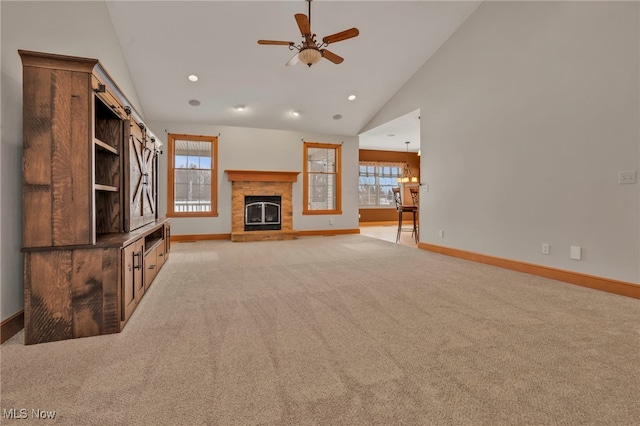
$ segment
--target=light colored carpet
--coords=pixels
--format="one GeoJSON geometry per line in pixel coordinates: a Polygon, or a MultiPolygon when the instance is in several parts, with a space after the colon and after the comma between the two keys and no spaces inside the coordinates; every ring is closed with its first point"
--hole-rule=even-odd
{"type": "MultiPolygon", "coordinates": [[[[640,301],[477,263],[473,263],[359,235],[306,237],[291,241],[233,243],[220,241],[174,244],[170,258],[121,334],[25,346],[22,331],[0,347],[2,408],[56,410],[56,423],[68,425],[607,425],[634,425],[640,418],[640,314],[640,301]]],[[[19,424],[54,423],[28,418],[19,424]]],[[[17,423],[3,418],[1,424],[17,423]]]]}

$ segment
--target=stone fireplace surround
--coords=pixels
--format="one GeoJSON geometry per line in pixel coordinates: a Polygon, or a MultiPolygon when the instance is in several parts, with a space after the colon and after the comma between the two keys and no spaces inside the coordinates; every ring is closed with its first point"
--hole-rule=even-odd
{"type": "Polygon", "coordinates": [[[297,181],[297,175],[301,172],[246,170],[225,170],[228,179],[232,184],[231,207],[231,240],[235,242],[248,241],[281,240],[296,239],[298,232],[293,227],[292,184],[297,181]],[[245,196],[270,196],[277,195],[281,197],[281,230],[244,231],[244,202],[245,196]]]}

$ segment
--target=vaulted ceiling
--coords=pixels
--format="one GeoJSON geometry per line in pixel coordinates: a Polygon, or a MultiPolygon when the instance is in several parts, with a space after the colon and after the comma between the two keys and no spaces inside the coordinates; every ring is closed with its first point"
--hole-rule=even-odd
{"type": "MultiPolygon", "coordinates": [[[[294,53],[286,46],[257,45],[259,39],[292,41],[298,44],[303,40],[294,17],[296,13],[308,14],[308,3],[303,0],[261,1],[108,1],[107,6],[147,120],[188,122],[333,134],[356,135],[417,70],[425,63],[478,6],[480,2],[436,1],[344,1],[314,0],[311,4],[311,29],[319,38],[354,27],[359,28],[360,36],[328,45],[328,49],[344,58],[344,63],[337,65],[325,59],[310,67],[305,65],[285,66],[294,53]],[[195,73],[200,80],[191,83],[187,77],[195,73]],[[293,110],[301,112],[298,118],[291,114],[293,110]],[[352,102],[346,98],[352,94],[357,96],[352,102]],[[244,111],[235,110],[238,105],[244,105],[244,111]]],[[[371,130],[361,138],[361,148],[396,150],[405,150],[404,141],[419,138],[418,112],[407,111],[403,122],[371,130]]],[[[411,151],[417,151],[419,144],[411,144],[411,151]]]]}

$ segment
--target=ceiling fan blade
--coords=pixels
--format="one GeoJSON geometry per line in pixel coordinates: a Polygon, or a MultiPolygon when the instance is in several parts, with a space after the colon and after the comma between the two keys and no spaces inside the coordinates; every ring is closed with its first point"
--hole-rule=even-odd
{"type": "Polygon", "coordinates": [[[286,63],[286,66],[291,66],[296,65],[299,61],[298,52],[296,52],[292,58],[286,63]]]}
{"type": "Polygon", "coordinates": [[[344,58],[341,57],[332,52],[325,49],[321,49],[321,52],[323,56],[324,57],[335,64],[339,64],[343,62],[344,58]]]}
{"type": "Polygon", "coordinates": [[[322,39],[324,43],[328,44],[337,42],[341,41],[358,36],[360,31],[356,28],[352,28],[347,30],[327,36],[322,39]]]}
{"type": "Polygon", "coordinates": [[[309,20],[307,16],[308,15],[300,14],[295,14],[295,18],[300,30],[302,35],[311,35],[310,24],[309,20]]]}
{"type": "Polygon", "coordinates": [[[294,43],[289,41],[284,41],[264,40],[258,40],[258,44],[265,45],[294,45],[294,43]]]}

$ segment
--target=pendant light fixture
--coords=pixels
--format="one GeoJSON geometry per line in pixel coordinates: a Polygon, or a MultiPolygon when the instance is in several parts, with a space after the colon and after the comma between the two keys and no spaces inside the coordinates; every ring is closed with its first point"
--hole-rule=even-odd
{"type": "Polygon", "coordinates": [[[418,178],[412,172],[409,165],[409,159],[410,161],[409,152],[409,147],[410,141],[406,141],[407,158],[407,162],[406,162],[401,176],[397,178],[397,183],[418,183],[418,178]]]}

